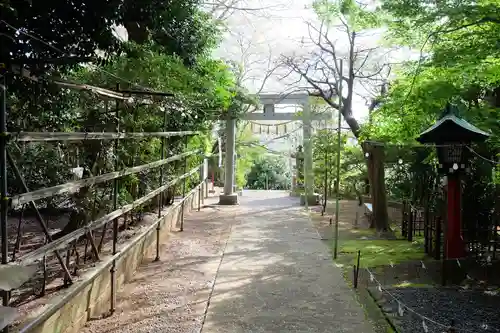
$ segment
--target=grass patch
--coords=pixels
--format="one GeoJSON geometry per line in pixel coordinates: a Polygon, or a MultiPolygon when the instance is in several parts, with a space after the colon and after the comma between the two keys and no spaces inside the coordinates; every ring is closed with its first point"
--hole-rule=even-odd
{"type": "Polygon", "coordinates": [[[394,284],[393,287],[400,288],[426,288],[431,287],[433,286],[429,284],[419,283],[414,283],[406,281],[405,281],[398,284],[394,284]]]}
{"type": "MultiPolygon", "coordinates": [[[[344,232],[346,232],[352,236],[356,236],[357,238],[364,237],[373,237],[375,234],[374,230],[370,229],[354,229],[354,228],[347,231],[344,232]]],[[[364,240],[358,240],[361,241],[366,241],[364,240]]]]}
{"type": "Polygon", "coordinates": [[[370,268],[378,266],[382,266],[392,264],[396,264],[408,261],[420,260],[424,259],[425,254],[419,241],[415,241],[411,243],[405,240],[365,239],[367,240],[346,240],[340,243],[339,250],[340,254],[339,258],[339,262],[350,266],[356,264],[356,258],[358,250],[361,250],[361,257],[360,264],[361,268],[370,268]]]}

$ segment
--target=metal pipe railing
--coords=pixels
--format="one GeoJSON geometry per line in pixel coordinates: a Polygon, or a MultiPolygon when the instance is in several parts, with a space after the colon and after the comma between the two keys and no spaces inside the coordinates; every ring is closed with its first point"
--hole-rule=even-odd
{"type": "Polygon", "coordinates": [[[116,171],[84,179],[73,181],[58,185],[34,191],[23,193],[12,197],[10,201],[10,206],[13,207],[34,201],[50,197],[67,193],[74,193],[84,187],[101,183],[131,174],[135,174],[146,170],[162,166],[171,162],[183,159],[187,157],[198,153],[200,150],[195,150],[179,154],[157,161],[125,169],[120,171],[116,171]]]}
{"type": "Polygon", "coordinates": [[[171,181],[129,204],[122,207],[104,216],[89,223],[89,225],[74,231],[27,254],[19,258],[17,261],[22,264],[27,265],[43,258],[47,254],[51,252],[64,247],[74,240],[75,240],[84,235],[89,231],[92,231],[130,211],[153,198],[161,192],[164,191],[179,181],[184,179],[190,176],[200,169],[197,167],[183,175],[178,177],[171,181]]]}
{"type": "Polygon", "coordinates": [[[156,137],[165,137],[184,136],[201,134],[200,132],[194,131],[179,131],[175,132],[124,132],[120,133],[112,132],[17,132],[19,133],[9,132],[8,135],[12,141],[19,142],[37,142],[60,141],[81,141],[90,140],[123,139],[135,138],[156,137]]]}
{"type": "Polygon", "coordinates": [[[49,307],[32,321],[24,325],[18,332],[21,333],[27,333],[32,331],[41,325],[65,305],[73,299],[77,294],[83,290],[90,284],[105,270],[110,268],[114,263],[127,254],[129,250],[133,248],[136,244],[150,235],[154,230],[158,224],[164,221],[165,217],[172,213],[176,209],[183,206],[184,201],[195,193],[201,185],[201,182],[180,201],[171,206],[164,215],[157,219],[152,224],[148,226],[144,232],[135,237],[115,254],[110,257],[97,268],[86,280],[76,282],[69,288],[67,293],[59,299],[59,301],[49,307]]]}

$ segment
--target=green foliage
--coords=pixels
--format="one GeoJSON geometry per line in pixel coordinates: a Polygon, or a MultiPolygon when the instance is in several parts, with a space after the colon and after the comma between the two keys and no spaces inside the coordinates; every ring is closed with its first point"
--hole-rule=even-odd
{"type": "Polygon", "coordinates": [[[254,163],[258,160],[261,155],[265,153],[265,148],[260,146],[258,140],[247,125],[242,123],[238,129],[238,135],[236,139],[236,151],[237,157],[235,169],[236,175],[236,184],[239,188],[243,188],[248,183],[248,175],[254,166],[254,163]]]}
{"type": "MultiPolygon", "coordinates": [[[[325,173],[327,174],[328,180],[328,187],[330,190],[334,183],[334,179],[336,175],[335,171],[337,167],[336,160],[337,162],[337,154],[339,149],[339,145],[336,131],[326,129],[316,131],[312,138],[313,150],[313,166],[315,178],[315,188],[324,188],[325,173]]],[[[345,143],[346,137],[344,135],[340,144],[341,151],[345,143]]]]}
{"type": "Polygon", "coordinates": [[[214,21],[209,13],[204,13],[198,9],[198,0],[179,1],[174,0],[162,1],[164,14],[159,21],[159,27],[153,33],[151,38],[162,53],[170,54],[174,54],[181,58],[185,65],[190,66],[196,64],[200,56],[205,58],[210,57],[210,53],[221,41],[221,28],[220,23],[214,21]]]}
{"type": "MultiPolygon", "coordinates": [[[[138,100],[132,112],[123,112],[121,128],[127,132],[156,131],[164,127],[168,131],[180,131],[185,130],[207,132],[200,137],[191,138],[186,142],[184,138],[174,137],[166,139],[167,156],[179,153],[187,147],[188,151],[199,149],[206,151],[212,124],[223,116],[223,111],[233,105],[234,91],[234,79],[222,62],[209,59],[199,59],[197,64],[187,68],[179,57],[155,51],[154,45],[141,45],[130,43],[127,47],[128,53],[116,58],[104,68],[107,72],[84,69],[76,75],[79,80],[87,82],[98,82],[104,86],[112,86],[114,80],[105,74],[108,72],[113,72],[131,82],[159,91],[171,92],[174,96],[156,102],[156,105],[144,105],[138,100]]],[[[122,149],[118,157],[121,162],[121,167],[143,164],[159,159],[161,139],[154,140],[126,141],[120,146],[122,149]]],[[[154,172],[151,176],[144,175],[138,180],[131,177],[122,183],[130,193],[134,192],[134,188],[139,187],[133,198],[143,195],[159,185],[157,177],[154,172]]],[[[176,162],[168,166],[166,177],[175,174],[180,175],[199,165],[202,161],[203,153],[188,158],[186,167],[182,162],[176,162]]],[[[187,180],[188,189],[199,182],[199,175],[196,173],[187,180]]],[[[174,191],[181,195],[182,186],[178,185],[174,191]]],[[[102,161],[102,167],[107,162],[102,161]]]]}
{"type": "Polygon", "coordinates": [[[368,9],[366,5],[361,4],[354,0],[315,0],[313,3],[313,7],[319,18],[331,24],[339,23],[339,21],[349,26],[349,29],[356,32],[362,30],[376,28],[380,26],[382,16],[377,11],[368,9]]]}
{"type": "MultiPolygon", "coordinates": [[[[498,1],[463,1],[458,3],[454,1],[440,2],[439,6],[429,6],[426,2],[385,0],[382,8],[392,15],[390,30],[393,36],[400,37],[392,41],[411,47],[415,46],[411,40],[420,42],[418,49],[424,50],[426,57],[417,63],[412,61],[403,66],[384,101],[383,106],[373,114],[373,126],[364,133],[371,137],[399,142],[407,142],[412,140],[424,129],[433,123],[440,114],[446,103],[452,99],[459,100],[465,105],[463,116],[477,126],[495,133],[499,130],[496,118],[500,105],[498,97],[500,93],[500,47],[497,42],[500,31],[500,21],[496,18],[500,8],[498,1]]],[[[498,138],[495,134],[491,142],[498,142],[498,138]]]]}
{"type": "Polygon", "coordinates": [[[1,23],[0,28],[2,39],[2,48],[0,52],[0,59],[4,61],[11,58],[24,58],[28,54],[34,58],[42,57],[51,58],[71,54],[75,56],[94,56],[96,48],[110,55],[120,49],[119,41],[113,36],[113,25],[122,25],[127,28],[129,40],[139,43],[153,42],[161,52],[179,56],[186,65],[194,64],[198,55],[204,54],[218,43],[220,34],[216,24],[209,16],[198,9],[198,0],[148,0],[139,2],[134,0],[114,1],[84,0],[73,3],[65,0],[56,0],[45,3],[23,0],[19,1],[1,0],[0,19],[47,42],[50,46],[22,34],[15,34],[14,30],[1,23]]]}
{"type": "MultiPolygon", "coordinates": [[[[115,160],[121,169],[160,160],[164,144],[164,158],[188,150],[202,149],[202,153],[189,157],[186,162],[176,161],[165,166],[161,184],[198,166],[202,161],[204,153],[210,150],[211,131],[214,123],[227,117],[228,112],[237,114],[248,99],[245,90],[238,85],[233,74],[224,62],[213,59],[210,55],[220,36],[218,24],[198,9],[196,1],[149,1],[138,3],[134,1],[123,1],[120,6],[111,1],[97,2],[88,0],[70,6],[64,1],[54,1],[49,4],[9,2],[9,11],[1,10],[0,19],[44,39],[54,47],[39,43],[22,34],[17,34],[4,44],[4,35],[0,34],[3,60],[13,57],[61,57],[61,52],[78,56],[92,56],[96,49],[104,51],[108,60],[97,67],[62,63],[41,67],[35,74],[116,90],[118,82],[121,89],[148,89],[174,94],[170,97],[135,96],[125,103],[86,92],[66,89],[44,80],[37,83],[12,75],[7,76],[9,115],[8,131],[61,131],[114,132],[118,124],[121,132],[149,132],[189,130],[202,132],[200,136],[121,140],[115,155],[113,141],[85,140],[81,142],[54,144],[27,144],[20,147],[21,152],[13,150],[13,154],[29,184],[31,190],[63,183],[73,178],[71,168],[78,166],[83,168],[84,177],[99,175],[114,170],[115,160]],[[111,24],[122,24],[127,28],[130,42],[120,44],[112,35],[111,24]]],[[[111,193],[109,183],[84,188],[68,197],[55,198],[46,203],[60,208],[62,204],[72,209],[70,222],[62,234],[104,214],[111,209],[111,193]]],[[[159,168],[119,178],[119,204],[123,205],[145,195],[160,185],[159,168]]],[[[13,194],[25,192],[9,171],[9,191],[13,194]]],[[[166,200],[170,202],[175,194],[181,194],[183,187],[179,184],[167,192],[166,200]]],[[[199,181],[199,173],[187,178],[187,192],[199,181]]],[[[0,22],[0,32],[9,36],[13,33],[0,22]]],[[[1,0],[2,8],[8,3],[1,0]]]]}
{"type": "Polygon", "coordinates": [[[288,188],[290,181],[290,173],[285,159],[279,156],[271,155],[264,155],[257,159],[252,167],[250,172],[247,177],[247,187],[251,189],[258,189],[281,190],[288,188]]]}
{"type": "MultiPolygon", "coordinates": [[[[500,47],[498,43],[500,24],[498,17],[500,2],[491,0],[477,1],[440,1],[437,5],[428,1],[396,0],[383,0],[381,8],[388,16],[389,36],[388,41],[395,45],[414,49],[422,57],[417,61],[408,61],[398,68],[388,94],[382,98],[382,105],[373,112],[371,124],[363,128],[363,137],[387,142],[416,144],[415,138],[441,116],[446,103],[452,101],[461,107],[461,116],[483,130],[489,131],[492,135],[486,144],[474,148],[484,156],[497,161],[500,143],[498,115],[500,111],[500,47]]],[[[394,155],[399,154],[404,162],[400,165],[389,165],[386,169],[389,193],[396,199],[409,198],[417,204],[423,204],[434,197],[439,178],[435,168],[435,153],[431,150],[402,148],[395,152],[386,152],[394,163],[394,155]]],[[[470,161],[471,169],[464,178],[464,200],[474,201],[476,205],[465,207],[470,220],[488,221],[486,217],[492,209],[491,195],[484,195],[492,192],[492,165],[474,156],[470,161]]]]}
{"type": "Polygon", "coordinates": [[[181,108],[178,113],[178,117],[169,118],[169,127],[187,131],[194,123],[213,122],[221,117],[221,111],[227,110],[233,102],[235,85],[234,78],[231,73],[223,62],[206,58],[200,60],[195,66],[187,67],[182,63],[182,59],[176,56],[154,51],[154,44],[140,45],[133,43],[126,44],[127,53],[113,58],[112,62],[104,67],[104,71],[95,71],[83,70],[75,75],[76,79],[87,82],[99,82],[101,86],[114,87],[116,79],[106,74],[110,72],[131,82],[135,85],[144,86],[160,91],[172,93],[175,97],[158,102],[168,109],[172,109],[176,106],[181,108]]]}
{"type": "MultiPolygon", "coordinates": [[[[318,130],[313,137],[313,159],[315,175],[315,187],[324,193],[325,181],[325,173],[327,173],[327,194],[332,195],[335,183],[337,166],[337,153],[339,148],[337,132],[327,129],[325,130],[318,130]]],[[[350,146],[346,145],[347,139],[347,135],[342,132],[340,145],[341,153],[340,176],[340,192],[349,196],[355,196],[356,192],[362,181],[363,176],[366,172],[366,163],[360,146],[350,146]]]]}
{"type": "Polygon", "coordinates": [[[340,191],[351,196],[358,195],[358,192],[363,192],[364,181],[366,177],[366,161],[362,149],[357,145],[355,146],[344,146],[341,157],[341,176],[340,191]]]}

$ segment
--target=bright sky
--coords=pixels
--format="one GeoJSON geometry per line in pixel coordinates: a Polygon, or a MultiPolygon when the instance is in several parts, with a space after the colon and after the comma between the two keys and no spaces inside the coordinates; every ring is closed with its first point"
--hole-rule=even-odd
{"type": "MultiPolygon", "coordinates": [[[[243,82],[252,93],[258,92],[266,73],[278,63],[281,55],[304,54],[311,54],[318,47],[311,44],[307,22],[312,23],[315,27],[319,27],[319,22],[311,6],[313,0],[276,0],[272,1],[258,0],[240,0],[239,7],[254,8],[265,8],[260,11],[236,11],[227,20],[229,33],[225,36],[225,40],[215,53],[216,57],[235,61],[246,66],[246,78],[243,82]]],[[[365,88],[357,83],[353,100],[353,115],[361,122],[365,121],[368,115],[367,98],[371,95],[365,88]]],[[[286,82],[279,78],[285,73],[283,68],[267,80],[262,92],[273,93],[285,93],[294,90],[296,86],[290,87],[290,82],[295,82],[298,78],[293,76],[286,82]]],[[[383,30],[379,30],[363,33],[358,36],[356,47],[360,49],[376,48],[382,44],[383,30]]],[[[344,31],[336,31],[333,27],[328,35],[334,41],[338,54],[348,54],[347,36],[344,31]]],[[[412,54],[407,51],[398,50],[388,53],[381,49],[377,55],[381,59],[380,63],[394,62],[406,59],[412,54]]],[[[274,136],[260,135],[269,148],[278,150],[287,149],[290,144],[280,139],[273,142],[267,141],[274,136]]],[[[299,139],[301,133],[292,134],[299,139]]],[[[308,86],[302,81],[301,86],[308,86]]],[[[348,127],[344,121],[342,126],[348,127]]],[[[344,88],[344,97],[346,92],[344,88]]]]}
{"type": "MultiPolygon", "coordinates": [[[[260,10],[235,11],[225,20],[229,31],[221,45],[215,52],[214,56],[229,60],[233,60],[245,66],[245,78],[244,83],[251,92],[256,93],[261,87],[262,81],[271,68],[275,67],[279,63],[280,55],[305,54],[311,54],[317,47],[309,44],[310,38],[306,22],[311,22],[315,27],[319,26],[316,16],[311,6],[313,0],[219,0],[213,0],[218,2],[230,3],[234,2],[236,7],[260,10]]],[[[290,82],[297,82],[297,76],[291,75],[286,81],[281,78],[285,72],[285,68],[281,68],[267,79],[262,91],[264,93],[287,93],[297,89],[297,85],[291,86],[290,82]]],[[[366,98],[370,97],[370,93],[358,84],[355,88],[355,92],[353,100],[353,114],[361,122],[367,118],[368,112],[366,98]]],[[[382,35],[381,30],[371,32],[358,36],[357,47],[364,49],[380,46],[382,35]]],[[[347,53],[346,33],[332,30],[329,37],[334,40],[338,54],[347,53]]],[[[398,60],[407,59],[415,54],[401,49],[389,54],[384,52],[384,59],[381,63],[398,60]]],[[[126,39],[126,30],[122,27],[116,27],[118,37],[126,39]]],[[[301,86],[307,85],[302,81],[301,86]]],[[[364,0],[369,2],[373,0],[364,0]]]]}
{"type": "MultiPolygon", "coordinates": [[[[267,71],[277,63],[281,55],[286,55],[310,53],[318,50],[317,46],[311,45],[309,33],[306,22],[312,22],[314,26],[319,27],[318,21],[314,12],[311,7],[312,0],[276,0],[272,1],[258,0],[240,0],[239,7],[254,8],[265,8],[260,11],[236,11],[227,19],[228,33],[224,41],[214,55],[226,59],[230,59],[246,65],[247,69],[247,78],[244,82],[251,92],[257,92],[267,71]],[[268,62],[271,55],[272,62],[268,62]]],[[[353,100],[353,114],[360,121],[366,120],[368,115],[367,98],[372,97],[365,86],[358,83],[355,87],[355,92],[353,100]]],[[[262,92],[283,93],[296,89],[296,86],[290,88],[290,82],[296,81],[297,76],[289,78],[288,82],[279,79],[285,73],[283,68],[267,80],[262,92]]],[[[356,45],[357,49],[375,48],[382,45],[383,29],[379,29],[374,31],[359,33],[356,45]]],[[[399,62],[415,55],[416,53],[401,49],[388,51],[380,48],[374,52],[380,60],[379,64],[399,62]]],[[[347,54],[348,49],[346,33],[332,28],[328,35],[334,41],[338,54],[347,54]]],[[[373,3],[373,0],[365,0],[365,2],[373,3]]],[[[378,62],[371,57],[372,63],[378,62]]],[[[301,86],[307,85],[302,81],[301,86]]],[[[344,88],[344,97],[346,92],[344,88]]]]}
{"type": "MultiPolygon", "coordinates": [[[[261,88],[263,81],[270,69],[279,64],[281,55],[289,56],[295,54],[312,54],[318,47],[311,44],[307,22],[312,23],[314,27],[319,27],[319,22],[311,6],[313,0],[237,0],[235,6],[259,10],[234,11],[229,17],[225,18],[228,31],[221,45],[215,52],[214,56],[228,60],[232,60],[244,66],[244,83],[252,93],[257,93],[261,88]]],[[[292,86],[290,82],[297,82],[298,75],[292,75],[285,80],[281,78],[287,70],[283,67],[275,71],[266,81],[261,92],[266,93],[287,93],[297,89],[297,84],[292,86]]],[[[370,95],[366,88],[357,83],[353,100],[353,113],[355,118],[362,122],[368,117],[367,99],[370,95]]],[[[382,44],[383,31],[379,29],[358,35],[356,47],[360,49],[376,48],[382,44]]],[[[281,137],[283,133],[276,134],[273,127],[271,135],[261,134],[261,139],[270,149],[281,150],[287,150],[292,144],[289,137],[273,141],[273,137],[281,137]]],[[[334,41],[337,53],[343,55],[348,53],[348,46],[345,32],[331,29],[329,36],[334,41]]],[[[412,57],[415,53],[400,50],[388,53],[381,49],[381,63],[394,62],[412,57]]],[[[300,142],[301,130],[290,135],[300,142]]],[[[126,29],[119,27],[117,32],[119,36],[126,35],[126,29]]],[[[213,0],[228,3],[234,2],[231,0],[213,0]]],[[[287,113],[295,111],[285,106],[287,113]]],[[[308,86],[303,81],[299,85],[308,86]]],[[[344,121],[342,127],[348,127],[344,121]]],[[[344,88],[344,97],[346,92],[344,88]]]]}
{"type": "MultiPolygon", "coordinates": [[[[248,64],[249,78],[244,82],[252,92],[258,91],[269,65],[273,66],[279,59],[280,55],[290,55],[296,52],[308,52],[307,47],[301,46],[301,41],[308,42],[310,39],[306,22],[316,22],[316,16],[310,7],[312,0],[277,0],[267,3],[273,3],[272,7],[253,13],[243,11],[235,12],[227,21],[229,31],[222,45],[216,52],[216,56],[248,64]],[[267,61],[271,54],[272,60],[271,64],[267,61]]],[[[289,82],[284,82],[278,78],[283,74],[285,70],[278,70],[276,74],[266,81],[263,92],[281,93],[290,91],[289,82]]],[[[353,109],[354,115],[358,118],[363,118],[367,116],[367,108],[363,99],[356,96],[353,109]]],[[[261,0],[245,0],[245,4],[240,6],[255,8],[262,7],[261,0]]],[[[339,41],[339,48],[343,43],[339,41]]],[[[297,77],[290,79],[295,81],[297,77]]]]}

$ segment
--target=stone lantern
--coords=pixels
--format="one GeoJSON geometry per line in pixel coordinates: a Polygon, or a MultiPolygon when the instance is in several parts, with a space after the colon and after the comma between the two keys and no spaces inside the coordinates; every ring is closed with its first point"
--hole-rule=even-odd
{"type": "Polygon", "coordinates": [[[304,157],[303,148],[300,144],[297,149],[296,156],[296,179],[297,185],[301,186],[302,188],[304,185],[304,157]]]}
{"type": "Polygon", "coordinates": [[[439,171],[447,176],[447,227],[445,237],[445,254],[447,258],[452,259],[460,258],[464,256],[465,248],[463,242],[461,227],[461,197],[460,174],[464,171],[467,166],[469,152],[468,145],[474,142],[481,142],[487,139],[490,135],[469,123],[465,120],[456,116],[456,106],[452,105],[448,103],[444,112],[444,116],[428,129],[421,133],[417,139],[418,142],[425,144],[435,144],[436,146],[439,163],[439,171]]]}

